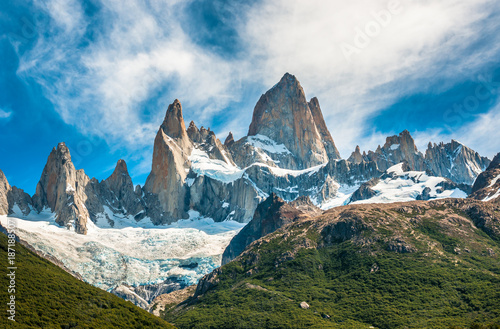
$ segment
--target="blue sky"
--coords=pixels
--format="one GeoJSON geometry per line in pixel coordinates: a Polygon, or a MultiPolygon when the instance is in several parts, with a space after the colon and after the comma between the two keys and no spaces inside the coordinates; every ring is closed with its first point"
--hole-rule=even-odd
{"type": "Polygon", "coordinates": [[[357,144],[365,151],[385,142],[385,137],[409,129],[423,152],[427,143],[457,139],[489,158],[500,150],[500,32],[500,4],[498,0],[384,1],[380,0],[332,1],[315,0],[237,1],[161,1],[75,0],[9,1],[0,2],[0,166],[11,183],[33,193],[50,150],[63,140],[70,148],[76,168],[84,168],[89,176],[104,179],[110,175],[118,158],[125,159],[135,183],[143,184],[150,170],[154,136],[168,106],[176,97],[183,103],[185,121],[211,127],[222,141],[231,129],[238,139],[246,134],[254,106],[260,95],[277,82],[286,71],[296,75],[309,98],[318,96],[328,126],[343,157],[347,157],[357,144]]]}

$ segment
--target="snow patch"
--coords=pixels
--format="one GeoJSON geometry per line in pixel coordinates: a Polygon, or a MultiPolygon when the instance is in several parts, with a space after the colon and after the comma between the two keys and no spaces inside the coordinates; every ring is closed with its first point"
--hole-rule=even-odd
{"type": "Polygon", "coordinates": [[[263,135],[258,134],[253,136],[248,136],[247,139],[246,144],[248,144],[272,154],[292,154],[285,146],[284,144],[279,144],[274,141],[268,137],[263,135]]]}
{"type": "Polygon", "coordinates": [[[211,159],[205,151],[195,148],[194,148],[189,158],[191,162],[191,169],[199,175],[203,175],[226,183],[230,183],[242,177],[243,171],[238,167],[223,161],[215,159],[211,159]]]}

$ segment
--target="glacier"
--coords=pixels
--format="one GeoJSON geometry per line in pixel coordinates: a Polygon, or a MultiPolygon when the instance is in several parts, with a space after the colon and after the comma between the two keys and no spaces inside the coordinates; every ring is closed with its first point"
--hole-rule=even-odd
{"type": "Polygon", "coordinates": [[[216,222],[209,218],[200,217],[198,213],[191,211],[189,219],[179,221],[171,225],[156,226],[146,220],[136,223],[118,218],[112,218],[121,228],[112,228],[103,221],[103,227],[90,221],[87,235],[78,234],[57,224],[53,213],[44,210],[40,214],[32,213],[27,216],[17,213],[8,217],[4,215],[0,216],[0,224],[6,228],[8,220],[16,219],[16,232],[20,239],[25,241],[41,254],[51,256],[59,260],[68,269],[79,274],[86,282],[108,291],[120,285],[125,285],[135,287],[160,283],[174,279],[186,285],[196,284],[201,277],[220,266],[222,253],[232,238],[245,225],[234,221],[216,222]]]}

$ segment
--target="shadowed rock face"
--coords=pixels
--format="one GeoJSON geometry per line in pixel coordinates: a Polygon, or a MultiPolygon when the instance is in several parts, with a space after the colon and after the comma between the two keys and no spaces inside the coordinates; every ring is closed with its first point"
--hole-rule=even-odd
{"type": "Polygon", "coordinates": [[[500,202],[500,152],[494,158],[486,170],[479,175],[475,181],[473,186],[471,195],[468,197],[479,200],[493,200],[496,202],[500,202]]]}
{"type": "MultiPolygon", "coordinates": [[[[287,73],[283,77],[280,82],[263,95],[261,97],[255,107],[252,120],[248,132],[248,136],[263,135],[268,137],[279,144],[283,144],[293,155],[295,161],[288,164],[287,169],[301,169],[310,167],[324,163],[328,161],[328,155],[308,104],[303,90],[299,82],[294,76],[287,73]]],[[[318,121],[321,121],[318,116],[318,121]]]]}
{"type": "Polygon", "coordinates": [[[256,209],[253,219],[233,238],[224,252],[222,258],[222,264],[225,264],[235,258],[249,245],[253,242],[285,225],[301,219],[309,218],[307,215],[288,204],[273,193],[263,202],[256,209]]]}
{"type": "Polygon", "coordinates": [[[109,191],[113,193],[105,199],[111,200],[113,208],[120,209],[124,209],[126,213],[134,215],[137,214],[145,209],[144,205],[140,198],[141,197],[140,192],[136,193],[134,190],[134,186],[131,178],[128,172],[127,166],[124,160],[120,159],[117,163],[114,171],[110,177],[105,180],[102,184],[106,185],[105,191],[109,191]]]}
{"type": "Polygon", "coordinates": [[[330,159],[340,159],[341,157],[339,152],[335,145],[334,141],[325,123],[318,99],[315,97],[313,97],[308,104],[312,114],[315,123],[324,145],[327,153],[330,159]]]}
{"type": "Polygon", "coordinates": [[[14,186],[10,186],[6,177],[0,169],[0,215],[8,215],[13,213],[14,206],[18,206],[24,215],[28,215],[31,211],[32,203],[31,197],[21,189],[14,186]]]}

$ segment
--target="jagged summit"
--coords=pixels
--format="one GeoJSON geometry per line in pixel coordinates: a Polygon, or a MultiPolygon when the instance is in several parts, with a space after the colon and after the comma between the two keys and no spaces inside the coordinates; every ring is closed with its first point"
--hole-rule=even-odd
{"type": "Polygon", "coordinates": [[[234,139],[232,132],[230,131],[224,142],[224,145],[228,147],[232,145],[235,142],[234,139]]]}

